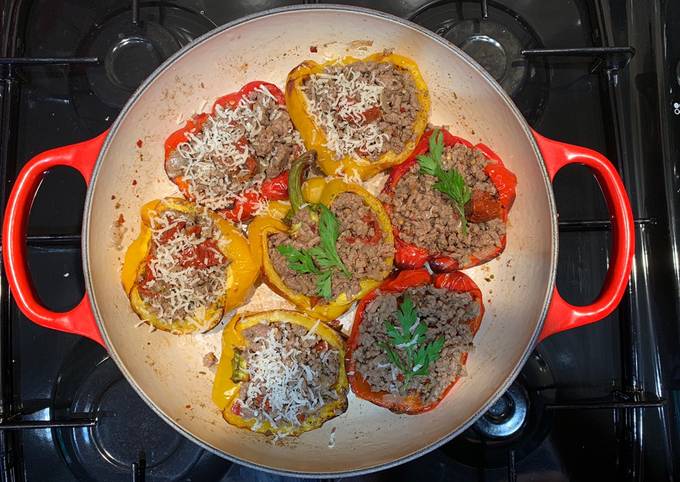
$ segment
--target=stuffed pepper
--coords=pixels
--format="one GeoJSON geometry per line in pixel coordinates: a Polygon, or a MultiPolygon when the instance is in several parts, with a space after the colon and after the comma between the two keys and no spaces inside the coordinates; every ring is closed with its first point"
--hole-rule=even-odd
{"type": "Polygon", "coordinates": [[[326,320],[333,320],[347,310],[355,300],[359,299],[388,276],[392,268],[394,249],[393,235],[388,216],[380,202],[360,186],[335,179],[328,181],[322,178],[312,178],[301,187],[301,175],[314,153],[309,152],[293,164],[290,172],[289,185],[290,206],[283,206],[278,212],[270,211],[270,215],[256,218],[249,227],[249,238],[255,254],[261,258],[265,279],[271,288],[305,311],[326,320]]]}
{"type": "Polygon", "coordinates": [[[498,156],[483,144],[471,145],[468,141],[454,136],[441,128],[426,133],[416,149],[408,160],[392,170],[381,196],[390,215],[394,229],[396,248],[395,263],[399,268],[410,269],[422,267],[427,261],[434,272],[445,272],[472,267],[493,259],[502,253],[506,244],[506,226],[509,211],[515,199],[516,177],[504,165],[498,156]]]}
{"type": "Polygon", "coordinates": [[[428,89],[416,64],[406,57],[386,52],[359,59],[349,57],[320,64],[308,60],[291,71],[286,81],[286,100],[292,121],[301,135],[308,150],[317,150],[319,166],[328,175],[343,174],[364,179],[405,160],[415,147],[426,126],[430,105],[428,89]]]}
{"type": "Polygon", "coordinates": [[[246,240],[233,225],[216,214],[182,199],[167,198],[149,202],[141,208],[141,231],[138,237],[127,250],[122,271],[122,283],[133,309],[141,319],[156,328],[178,334],[209,330],[217,324],[225,313],[243,303],[258,276],[259,266],[256,258],[252,255],[246,240]]]}
{"type": "Polygon", "coordinates": [[[344,343],[339,334],[318,320],[294,311],[276,310],[235,316],[224,330],[221,357],[213,387],[213,400],[222,412],[226,421],[235,426],[278,437],[293,436],[318,428],[325,422],[346,410],[348,385],[344,365],[344,343]]]}
{"type": "Polygon", "coordinates": [[[352,389],[357,396],[397,413],[415,414],[429,411],[436,407],[465,372],[464,367],[473,344],[473,338],[480,326],[484,311],[481,292],[474,282],[461,272],[432,275],[424,269],[402,271],[365,297],[358,306],[350,338],[347,345],[347,370],[352,389]]]}
{"type": "Polygon", "coordinates": [[[228,219],[239,222],[250,218],[268,200],[285,199],[287,192],[287,171],[291,161],[301,154],[302,142],[288,115],[283,94],[275,85],[254,80],[239,91],[222,97],[216,101],[210,114],[204,113],[191,118],[183,128],[170,135],[165,144],[165,170],[170,179],[176,184],[187,199],[218,212],[228,219]]]}

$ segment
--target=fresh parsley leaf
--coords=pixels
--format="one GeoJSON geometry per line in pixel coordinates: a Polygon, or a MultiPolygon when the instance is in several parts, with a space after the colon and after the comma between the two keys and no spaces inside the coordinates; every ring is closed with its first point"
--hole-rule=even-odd
{"type": "Polygon", "coordinates": [[[281,255],[285,257],[291,270],[302,273],[307,273],[318,274],[320,270],[316,266],[312,257],[308,250],[300,250],[288,245],[279,245],[276,249],[281,255]]]}
{"type": "Polygon", "coordinates": [[[331,281],[333,272],[330,270],[327,270],[320,272],[316,280],[317,294],[327,300],[332,298],[332,285],[331,281]]]}
{"type": "Polygon", "coordinates": [[[309,249],[309,253],[313,256],[316,263],[321,269],[331,269],[337,266],[336,262],[329,253],[320,246],[315,246],[309,249]]]}
{"type": "Polygon", "coordinates": [[[431,157],[427,155],[418,155],[417,158],[420,168],[420,172],[428,174],[434,176],[436,176],[440,167],[439,163],[431,157]]]}
{"type": "Polygon", "coordinates": [[[439,358],[444,345],[445,340],[444,337],[439,337],[433,342],[428,345],[428,362],[431,363],[435,362],[439,358]]]}
{"type": "Polygon", "coordinates": [[[352,276],[340,259],[337,251],[336,244],[339,237],[339,224],[334,214],[324,204],[319,204],[319,226],[320,246],[323,251],[323,255],[319,256],[329,267],[332,266],[341,270],[347,277],[352,276]]]}
{"type": "Polygon", "coordinates": [[[427,325],[419,320],[413,301],[405,295],[395,314],[400,326],[398,327],[385,320],[385,326],[388,337],[388,342],[381,342],[377,345],[382,348],[390,362],[401,371],[404,377],[404,388],[409,382],[414,376],[427,376],[431,365],[439,358],[444,344],[444,337],[439,337],[430,343],[424,344],[427,332],[427,325]]]}
{"type": "Polygon", "coordinates": [[[421,155],[417,157],[421,173],[430,174],[439,180],[432,186],[453,200],[455,209],[458,213],[461,220],[461,226],[463,234],[467,235],[467,221],[465,215],[464,207],[471,198],[471,191],[459,171],[454,168],[447,170],[443,169],[441,165],[441,159],[444,150],[443,137],[443,133],[437,128],[430,137],[429,142],[429,151],[427,155],[421,155]]]}
{"type": "Polygon", "coordinates": [[[429,142],[430,155],[438,161],[440,160],[444,150],[443,133],[437,128],[430,137],[429,142]]]}
{"type": "Polygon", "coordinates": [[[320,204],[314,207],[319,213],[319,230],[320,244],[307,249],[297,249],[288,245],[280,245],[276,248],[287,260],[289,268],[299,273],[316,275],[316,286],[317,294],[325,299],[332,299],[332,276],[335,269],[339,269],[346,277],[352,276],[339,257],[336,245],[339,235],[339,224],[335,216],[326,206],[320,204]]]}
{"type": "Polygon", "coordinates": [[[407,337],[410,342],[411,337],[410,329],[417,320],[417,314],[413,302],[410,297],[404,297],[396,315],[398,320],[400,323],[403,337],[407,337]]]}
{"type": "Polygon", "coordinates": [[[339,235],[339,224],[335,216],[329,208],[322,204],[318,204],[317,207],[319,211],[319,232],[322,245],[327,244],[334,244],[339,235]]]}

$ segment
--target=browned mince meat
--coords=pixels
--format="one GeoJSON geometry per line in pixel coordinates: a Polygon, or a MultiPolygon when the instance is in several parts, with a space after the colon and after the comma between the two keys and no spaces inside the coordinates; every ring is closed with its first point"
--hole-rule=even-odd
{"type": "Polygon", "coordinates": [[[212,350],[211,352],[206,353],[203,357],[202,362],[203,360],[203,366],[207,368],[213,367],[218,361],[218,359],[212,350]]]}
{"type": "Polygon", "coordinates": [[[275,109],[269,108],[269,117],[264,115],[261,123],[262,129],[256,134],[251,137],[251,145],[258,159],[268,159],[267,163],[260,162],[267,179],[274,178],[289,168],[291,161],[301,154],[301,141],[294,127],[287,111],[282,105],[275,109]]]}
{"type": "Polygon", "coordinates": [[[208,216],[189,214],[173,210],[164,210],[161,215],[151,218],[151,228],[152,232],[151,245],[145,268],[140,274],[138,280],[138,291],[140,295],[160,321],[169,323],[182,320],[193,315],[198,308],[211,306],[224,294],[226,283],[226,270],[230,262],[218,248],[217,242],[221,233],[208,216]]]}
{"type": "Polygon", "coordinates": [[[253,418],[257,420],[255,430],[262,422],[269,421],[276,428],[282,425],[299,426],[306,417],[317,414],[324,405],[339,398],[333,386],[337,383],[339,371],[339,352],[314,333],[310,334],[306,328],[292,323],[261,323],[242,331],[248,343],[246,349],[238,354],[244,361],[248,380],[241,384],[237,406],[243,419],[253,418]]]}
{"type": "MultiPolygon", "coordinates": [[[[333,273],[331,282],[333,299],[344,292],[349,298],[360,291],[360,280],[368,278],[378,280],[382,279],[385,268],[384,259],[393,255],[393,246],[387,244],[375,214],[363,201],[360,196],[352,193],[342,193],[334,199],[330,209],[339,221],[340,236],[337,242],[336,247],[339,257],[352,276],[348,278],[338,270],[333,273]]],[[[296,236],[292,238],[284,234],[276,234],[271,236],[269,244],[269,254],[274,268],[286,285],[294,291],[310,296],[317,296],[316,276],[312,274],[302,274],[290,269],[286,259],[275,248],[281,244],[293,246],[298,249],[307,249],[319,244],[318,222],[310,217],[311,210],[306,208],[299,211],[293,219],[293,226],[299,226],[296,236]]]]}
{"type": "Polygon", "coordinates": [[[402,395],[410,391],[418,392],[424,404],[438,400],[443,392],[456,378],[465,374],[464,367],[461,363],[461,355],[472,350],[472,332],[467,322],[479,315],[479,305],[469,293],[456,293],[443,289],[439,289],[428,285],[408,289],[400,296],[390,293],[380,293],[378,297],[367,305],[359,331],[359,342],[353,356],[356,363],[355,370],[361,374],[370,385],[372,391],[384,391],[402,395]],[[421,323],[426,323],[428,328],[425,343],[430,343],[443,335],[445,341],[439,357],[435,363],[431,365],[427,376],[414,376],[405,387],[402,372],[391,363],[380,344],[390,342],[385,327],[385,320],[396,327],[400,326],[395,315],[404,295],[409,296],[413,302],[421,323]]]}
{"type": "MultiPolygon", "coordinates": [[[[392,206],[392,222],[398,229],[400,238],[404,241],[426,249],[429,253],[445,255],[457,260],[462,264],[466,264],[471,256],[482,259],[497,249],[501,244],[501,239],[506,231],[505,223],[498,218],[480,223],[467,222],[467,235],[463,235],[460,218],[450,198],[432,187],[436,180],[434,176],[420,173],[417,162],[407,174],[403,176],[397,185],[393,199],[387,200],[392,206]]],[[[441,162],[445,169],[456,168],[464,177],[466,185],[473,191],[485,191],[497,198],[497,190],[483,169],[488,161],[480,151],[458,144],[452,147],[445,147],[441,162]]]]}
{"type": "Polygon", "coordinates": [[[414,138],[413,125],[420,107],[414,80],[407,71],[390,63],[360,61],[344,66],[336,65],[327,67],[321,74],[310,76],[303,86],[310,113],[326,134],[328,147],[338,159],[348,155],[357,155],[373,160],[390,150],[399,153],[403,151],[406,144],[414,138]]]}
{"type": "Polygon", "coordinates": [[[198,203],[215,210],[230,208],[233,204],[236,195],[249,188],[257,188],[263,181],[277,176],[288,168],[292,160],[300,154],[302,145],[299,135],[293,126],[285,106],[277,104],[273,97],[262,90],[255,90],[233,109],[217,108],[215,113],[211,114],[199,132],[189,135],[165,161],[166,172],[171,179],[181,177],[188,183],[189,189],[198,203]]]}

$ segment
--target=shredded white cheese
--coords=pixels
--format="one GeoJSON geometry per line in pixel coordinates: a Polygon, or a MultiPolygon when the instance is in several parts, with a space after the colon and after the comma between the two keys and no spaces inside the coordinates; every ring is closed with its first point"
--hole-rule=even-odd
{"type": "Polygon", "coordinates": [[[303,89],[309,113],[316,124],[323,129],[327,139],[326,147],[335,153],[337,160],[349,156],[358,158],[357,150],[369,156],[376,156],[383,152],[383,147],[389,136],[382,132],[377,122],[366,122],[365,113],[371,108],[380,107],[384,86],[375,78],[375,72],[371,72],[368,78],[355,70],[347,68],[335,69],[336,73],[323,72],[311,76],[303,89]]]}
{"type": "MultiPolygon", "coordinates": [[[[285,108],[277,104],[274,95],[266,88],[261,86],[254,90],[257,94],[243,97],[235,107],[229,108],[216,107],[214,113],[209,115],[199,132],[189,132],[185,134],[187,141],[179,144],[173,156],[180,156],[173,165],[181,174],[196,202],[213,210],[229,209],[235,201],[245,199],[239,194],[247,190],[259,188],[265,179],[265,170],[274,159],[274,152],[270,152],[266,157],[257,156],[251,144],[263,129],[263,124],[267,124],[285,114],[285,108]],[[258,167],[257,172],[252,174],[253,170],[258,167]]],[[[299,134],[292,127],[282,139],[292,145],[303,146],[299,134]]]]}
{"type": "Polygon", "coordinates": [[[303,338],[307,339],[309,338],[313,338],[320,323],[320,320],[316,320],[316,321],[312,327],[310,329],[307,334],[305,334],[303,338]]]}
{"type": "MultiPolygon", "coordinates": [[[[336,399],[328,388],[320,387],[318,383],[313,383],[315,375],[311,367],[300,361],[302,355],[301,346],[286,342],[286,336],[294,336],[289,330],[286,335],[283,329],[277,334],[275,329],[269,329],[265,335],[254,338],[249,344],[258,347],[248,357],[247,368],[249,376],[249,381],[243,406],[256,417],[261,417],[270,423],[273,428],[278,428],[281,435],[285,436],[286,430],[301,426],[300,415],[312,413],[321,408],[331,399],[336,399]],[[256,407],[252,402],[256,400],[260,401],[256,407]],[[263,410],[259,408],[268,406],[269,410],[263,410]]],[[[326,350],[320,359],[322,363],[328,364],[331,350],[326,350]]]]}
{"type": "MultiPolygon", "coordinates": [[[[207,308],[223,295],[226,285],[226,272],[227,262],[222,253],[210,247],[219,263],[208,267],[182,266],[181,261],[189,256],[196,256],[196,247],[211,239],[218,243],[220,233],[207,216],[201,218],[201,223],[197,224],[185,214],[172,210],[166,210],[160,215],[151,215],[152,245],[153,252],[148,266],[153,276],[152,280],[145,282],[145,288],[157,291],[155,295],[146,299],[159,319],[169,324],[175,321],[190,320],[199,328],[205,322],[207,308]],[[185,228],[180,229],[182,224],[198,226],[198,232],[189,234],[185,228]],[[166,233],[175,229],[170,239],[164,239],[166,233]]],[[[197,260],[206,263],[207,259],[197,260]]]]}

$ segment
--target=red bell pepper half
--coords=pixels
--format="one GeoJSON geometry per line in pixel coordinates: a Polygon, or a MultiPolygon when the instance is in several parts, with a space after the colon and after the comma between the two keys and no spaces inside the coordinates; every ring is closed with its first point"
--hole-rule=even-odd
{"type": "MultiPolygon", "coordinates": [[[[453,146],[460,143],[469,148],[475,148],[481,151],[489,161],[484,170],[496,188],[499,197],[495,199],[485,193],[473,191],[471,201],[465,206],[468,222],[485,222],[497,217],[506,222],[510,208],[514,202],[517,182],[516,176],[505,167],[501,159],[488,147],[481,143],[473,146],[469,141],[453,135],[445,129],[440,129],[445,146],[453,146]]],[[[403,269],[413,269],[423,267],[425,263],[429,262],[431,269],[436,272],[448,272],[478,265],[488,261],[500,255],[506,246],[506,236],[501,237],[501,246],[483,259],[471,256],[469,262],[462,265],[453,258],[435,253],[430,253],[424,248],[406,242],[401,239],[396,224],[393,223],[396,250],[395,259],[395,265],[403,269]]],[[[417,157],[429,151],[429,139],[434,131],[429,129],[424,134],[412,154],[401,164],[393,168],[383,190],[384,194],[390,197],[394,195],[397,186],[402,177],[409,172],[412,166],[418,162],[417,157]]],[[[392,207],[388,204],[385,208],[390,212],[392,207]]]]}
{"type": "MultiPolygon", "coordinates": [[[[481,290],[468,276],[460,272],[454,272],[439,274],[431,274],[425,269],[401,271],[385,281],[361,300],[356,311],[351,333],[347,343],[346,356],[347,373],[353,392],[359,397],[397,413],[416,414],[432,410],[445,398],[460,377],[455,378],[443,391],[440,398],[428,404],[424,403],[420,396],[412,391],[403,396],[399,396],[385,391],[373,391],[368,383],[357,369],[353,354],[359,345],[359,338],[360,326],[363,320],[366,307],[383,292],[392,293],[402,293],[408,288],[431,284],[435,287],[458,293],[468,292],[479,305],[480,309],[477,317],[469,322],[473,337],[479,329],[484,313],[484,308],[481,290]]],[[[460,362],[463,366],[467,362],[468,353],[462,353],[460,362]]]]}
{"type": "MultiPolygon", "coordinates": [[[[250,219],[255,213],[257,208],[263,200],[273,201],[287,199],[288,193],[288,172],[286,171],[273,178],[265,180],[258,191],[249,190],[244,193],[245,200],[236,200],[232,208],[219,211],[226,219],[238,222],[250,219]]],[[[254,90],[259,87],[264,87],[275,97],[277,104],[285,105],[285,98],[283,92],[273,84],[261,81],[254,81],[245,85],[238,91],[218,98],[213,105],[212,111],[214,115],[217,106],[227,109],[232,109],[236,107],[243,97],[247,97],[254,90]]],[[[187,141],[186,134],[199,132],[209,116],[206,112],[191,117],[182,128],[172,133],[165,142],[165,161],[174,152],[178,145],[187,141]]],[[[181,177],[170,178],[178,187],[188,201],[195,201],[194,196],[190,193],[188,183],[181,177]]]]}

